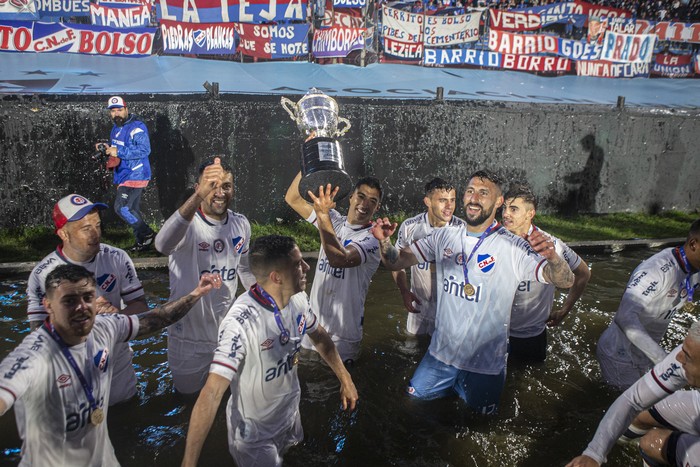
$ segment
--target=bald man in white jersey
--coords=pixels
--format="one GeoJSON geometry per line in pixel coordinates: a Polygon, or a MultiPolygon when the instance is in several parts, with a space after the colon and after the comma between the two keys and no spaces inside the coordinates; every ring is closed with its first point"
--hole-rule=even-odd
{"type": "Polygon", "coordinates": [[[300,390],[297,372],[301,338],[309,336],[319,353],[339,379],[341,404],[344,409],[353,410],[358,398],[356,389],[332,341],[317,319],[304,292],[308,267],[292,237],[272,235],[257,238],[250,250],[251,268],[258,282],[248,291],[238,298],[221,325],[219,342],[206,384],[193,408],[182,467],[195,467],[223,396],[230,386],[231,392],[226,412],[230,452],[238,467],[258,466],[263,467],[281,466],[283,456],[287,449],[304,438],[299,411],[300,390]]]}
{"type": "Polygon", "coordinates": [[[199,176],[194,192],[166,222],[156,236],[155,245],[158,251],[169,256],[170,300],[176,299],[186,294],[199,279],[201,274],[210,272],[221,274],[223,283],[222,287],[199,302],[189,314],[175,325],[168,328],[168,361],[175,389],[181,394],[194,394],[202,388],[206,381],[209,367],[218,338],[218,328],[223,318],[235,299],[239,280],[246,290],[254,284],[254,278],[249,271],[247,257],[251,233],[250,224],[246,217],[229,209],[234,193],[232,168],[222,163],[221,157],[213,157],[206,160],[199,168],[199,176]]]}
{"type": "Polygon", "coordinates": [[[488,414],[496,412],[505,380],[508,333],[511,305],[519,283],[523,280],[534,280],[566,288],[573,284],[573,275],[567,264],[556,252],[553,244],[547,237],[536,231],[525,240],[512,234],[495,221],[496,209],[504,203],[499,178],[490,171],[479,171],[470,176],[464,198],[467,226],[437,230],[431,235],[399,250],[391,244],[390,237],[397,227],[387,219],[377,219],[372,231],[379,241],[382,260],[388,269],[397,270],[422,262],[435,263],[437,279],[442,286],[438,292],[436,327],[428,350],[409,383],[408,394],[419,399],[434,399],[457,393],[472,409],[488,414]]]}
{"type": "Polygon", "coordinates": [[[94,273],[79,265],[65,264],[55,268],[46,277],[44,303],[48,316],[41,326],[25,337],[19,345],[0,362],[0,415],[5,414],[13,404],[21,402],[26,415],[19,428],[22,435],[22,459],[19,466],[65,467],[70,466],[93,467],[110,467],[119,465],[109,438],[107,426],[108,409],[113,371],[113,352],[117,344],[150,334],[180,319],[198,300],[212,289],[220,286],[221,280],[218,275],[205,274],[190,293],[177,300],[137,315],[125,315],[117,313],[97,313],[97,295],[94,273]]]}
{"type": "MultiPolygon", "coordinates": [[[[392,271],[392,275],[398,287],[408,314],[406,325],[407,332],[412,335],[432,335],[435,327],[435,317],[437,305],[437,286],[434,268],[430,263],[421,263],[410,268],[411,278],[409,287],[406,270],[392,271]]],[[[400,226],[397,240],[396,248],[400,249],[431,234],[435,229],[446,227],[454,227],[465,224],[463,220],[453,215],[456,205],[456,195],[454,185],[440,178],[435,178],[426,184],[425,191],[424,204],[428,208],[426,212],[405,220],[400,226]]]]}

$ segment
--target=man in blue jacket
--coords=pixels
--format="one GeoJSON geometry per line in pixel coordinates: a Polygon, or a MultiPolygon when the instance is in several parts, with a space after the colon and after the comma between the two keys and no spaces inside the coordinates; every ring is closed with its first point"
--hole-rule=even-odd
{"type": "MultiPolygon", "coordinates": [[[[119,96],[109,97],[107,108],[114,123],[110,137],[110,144],[105,150],[108,157],[107,167],[113,170],[113,183],[118,186],[114,209],[118,216],[126,222],[133,230],[136,242],[130,251],[144,251],[151,247],[154,237],[154,232],[143,219],[140,210],[140,202],[141,196],[151,177],[151,171],[149,156],[151,151],[148,131],[144,123],[137,119],[135,115],[129,113],[127,106],[123,98],[119,96]]],[[[100,150],[99,142],[96,149],[100,150]]]]}

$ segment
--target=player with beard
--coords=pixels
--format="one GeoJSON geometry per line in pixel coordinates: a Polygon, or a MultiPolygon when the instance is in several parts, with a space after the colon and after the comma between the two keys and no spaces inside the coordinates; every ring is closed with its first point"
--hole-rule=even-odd
{"type": "Polygon", "coordinates": [[[435,330],[428,350],[412,377],[407,390],[408,394],[419,399],[435,399],[456,393],[472,408],[478,412],[489,414],[496,412],[505,380],[509,321],[512,303],[519,283],[524,280],[551,283],[558,287],[567,288],[573,284],[573,274],[568,265],[557,253],[552,242],[537,230],[526,239],[513,235],[495,221],[496,210],[504,203],[499,178],[491,171],[478,171],[470,176],[464,196],[466,225],[454,228],[438,229],[429,236],[399,250],[392,245],[390,238],[398,226],[387,219],[377,219],[371,233],[379,240],[382,259],[387,269],[398,270],[423,262],[434,263],[439,284],[435,330]]]}
{"type": "MultiPolygon", "coordinates": [[[[140,211],[140,202],[142,193],[147,186],[151,176],[151,169],[149,159],[151,149],[148,131],[144,123],[139,120],[134,114],[130,114],[126,103],[122,97],[114,96],[108,99],[107,107],[114,125],[111,131],[109,147],[104,150],[108,158],[107,167],[113,170],[113,182],[117,187],[117,194],[114,205],[114,209],[118,216],[130,226],[137,242],[129,251],[146,251],[153,242],[154,232],[144,220],[140,211]]],[[[105,143],[96,143],[96,149],[100,151],[100,145],[105,143]]]]}
{"type": "Polygon", "coordinates": [[[231,211],[228,207],[233,199],[234,187],[232,170],[228,165],[222,164],[220,157],[211,157],[199,166],[199,176],[194,192],[164,224],[155,239],[156,250],[169,257],[170,300],[174,300],[187,293],[196,285],[201,274],[206,272],[221,273],[222,287],[198,302],[187,316],[176,324],[168,328],[168,359],[175,389],[182,394],[197,393],[205,384],[213,354],[217,344],[219,326],[235,299],[239,280],[246,290],[256,282],[248,268],[248,252],[251,233],[250,223],[244,215],[231,211]]]}
{"type": "MultiPolygon", "coordinates": [[[[348,216],[342,216],[335,208],[334,198],[338,188],[333,190],[330,185],[319,188],[318,196],[310,192],[314,205],[306,202],[299,194],[300,172],[288,188],[285,200],[296,212],[319,230],[322,244],[310,296],[312,309],[319,314],[320,324],[327,330],[344,362],[350,363],[358,358],[363,334],[364,304],[371,278],[377,269],[380,261],[377,241],[370,232],[372,218],[380,206],[382,195],[381,183],[375,177],[364,177],[357,181],[349,199],[348,216]]],[[[301,344],[306,348],[314,348],[307,336],[301,344]]]]}

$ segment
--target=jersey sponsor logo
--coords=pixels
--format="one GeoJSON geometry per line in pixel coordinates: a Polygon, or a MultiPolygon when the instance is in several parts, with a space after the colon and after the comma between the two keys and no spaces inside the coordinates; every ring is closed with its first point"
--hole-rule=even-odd
{"type": "Polygon", "coordinates": [[[23,364],[30,358],[28,357],[18,357],[15,361],[11,367],[9,371],[4,374],[4,379],[11,379],[21,370],[29,368],[23,364]]]}
{"type": "Polygon", "coordinates": [[[116,287],[117,279],[115,275],[110,273],[107,273],[102,275],[97,278],[97,285],[101,291],[109,293],[116,287]]]}
{"type": "Polygon", "coordinates": [[[240,236],[232,238],[232,243],[234,250],[235,251],[240,254],[245,244],[245,237],[240,236]]]}
{"type": "MultiPolygon", "coordinates": [[[[250,308],[248,308],[237,316],[236,315],[236,319],[240,324],[244,324],[246,320],[250,319],[253,315],[253,313],[250,308]]],[[[238,337],[237,335],[235,339],[234,337],[234,343],[238,341],[238,337]]]]}
{"type": "Polygon", "coordinates": [[[283,358],[278,361],[276,365],[272,367],[265,370],[265,381],[267,382],[272,381],[281,376],[286,375],[293,370],[294,366],[294,355],[298,350],[297,348],[294,352],[287,354],[286,358],[283,358]]]}
{"type": "Polygon", "coordinates": [[[213,248],[216,253],[220,253],[224,251],[225,246],[224,242],[220,239],[216,239],[213,243],[213,248]]]}
{"type": "MultiPolygon", "coordinates": [[[[231,341],[230,350],[228,356],[231,360],[235,358],[237,353],[242,347],[240,343],[240,334],[237,334],[237,335],[233,337],[231,341]]],[[[239,322],[243,323],[244,322],[239,320],[239,322]]],[[[246,318],[250,316],[249,314],[246,318]]],[[[246,312],[243,313],[247,313],[247,310],[246,312]]]]}
{"type": "Polygon", "coordinates": [[[477,286],[474,294],[468,297],[464,292],[464,286],[465,284],[463,280],[460,281],[459,282],[455,276],[449,276],[449,278],[443,279],[443,291],[448,294],[461,298],[468,301],[479,302],[482,294],[482,286],[480,285],[477,286]]]}
{"type": "Polygon", "coordinates": [[[496,261],[495,257],[489,254],[477,254],[477,265],[481,271],[485,273],[490,271],[494,266],[496,261]]]}
{"type": "Polygon", "coordinates": [[[96,367],[102,372],[106,372],[108,367],[109,361],[109,349],[105,348],[98,352],[94,357],[94,362],[96,367]]]}
{"type": "Polygon", "coordinates": [[[663,373],[659,375],[662,380],[667,381],[672,377],[680,378],[680,376],[677,372],[680,370],[680,366],[676,363],[672,363],[670,367],[663,372],[663,373]]]}
{"type": "Polygon", "coordinates": [[[130,263],[130,261],[126,261],[125,265],[126,269],[126,272],[125,277],[129,284],[133,283],[136,277],[135,273],[130,263]]]}
{"type": "Polygon", "coordinates": [[[217,265],[211,265],[211,270],[204,270],[200,271],[200,275],[207,273],[216,274],[214,273],[219,273],[223,281],[235,281],[237,276],[236,273],[236,268],[227,268],[225,265],[219,268],[217,265]]]}
{"type": "Polygon", "coordinates": [[[647,272],[646,271],[642,271],[641,273],[632,280],[630,282],[627,288],[631,288],[636,287],[640,284],[642,278],[646,276],[647,272]]]}
{"type": "Polygon", "coordinates": [[[521,281],[518,286],[517,291],[520,292],[530,292],[531,290],[531,281],[521,281]]]}
{"type": "Polygon", "coordinates": [[[270,338],[268,338],[263,342],[261,344],[262,351],[264,351],[272,349],[274,345],[274,339],[270,338]]]}
{"type": "Polygon", "coordinates": [[[675,297],[678,292],[679,291],[674,288],[671,288],[667,294],[667,296],[668,298],[675,297]]]}
{"type": "Polygon", "coordinates": [[[198,245],[199,251],[208,251],[210,247],[210,244],[206,242],[200,242],[198,245]]]}
{"type": "Polygon", "coordinates": [[[461,253],[456,256],[455,260],[458,265],[463,265],[465,261],[465,257],[464,253],[461,253]]]}
{"type": "MultiPolygon", "coordinates": [[[[89,425],[92,426],[89,421],[89,415],[91,411],[90,403],[85,402],[80,404],[77,413],[70,413],[66,415],[66,432],[71,432],[85,427],[89,425]]],[[[100,398],[100,400],[96,401],[98,407],[104,407],[104,398],[100,398]]]]}
{"type": "Polygon", "coordinates": [[[655,291],[656,291],[656,286],[658,285],[658,281],[654,281],[650,283],[650,284],[642,293],[642,295],[647,296],[655,291]]]}
{"type": "Polygon", "coordinates": [[[430,268],[430,264],[432,263],[426,262],[422,263],[420,263],[414,266],[418,269],[425,270],[429,270],[430,268]]]}
{"type": "Polygon", "coordinates": [[[341,279],[345,278],[345,268],[338,268],[332,267],[328,261],[328,259],[324,257],[318,261],[318,271],[323,273],[334,278],[341,279]]]}
{"type": "Polygon", "coordinates": [[[44,270],[52,264],[57,261],[57,258],[53,257],[48,259],[44,262],[37,266],[38,267],[34,270],[35,275],[41,275],[44,270]]]}
{"type": "Polygon", "coordinates": [[[59,389],[65,388],[71,386],[72,384],[72,379],[70,375],[66,374],[62,374],[57,378],[56,382],[58,386],[59,389]]]}
{"type": "Polygon", "coordinates": [[[666,262],[668,263],[663,264],[660,268],[661,272],[666,273],[673,267],[673,262],[671,261],[666,262]]]}

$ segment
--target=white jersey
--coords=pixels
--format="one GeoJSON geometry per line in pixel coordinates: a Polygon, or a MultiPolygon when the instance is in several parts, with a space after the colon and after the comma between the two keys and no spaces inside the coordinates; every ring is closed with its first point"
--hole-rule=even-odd
{"type": "MultiPolygon", "coordinates": [[[[635,269],[630,278],[618,309],[611,324],[602,334],[598,343],[598,352],[601,358],[632,364],[639,367],[641,374],[666,357],[666,352],[659,344],[673,316],[687,301],[686,279],[689,274],[679,252],[679,248],[667,248],[644,261],[635,269]]],[[[690,283],[693,289],[698,287],[699,274],[695,273],[690,276],[690,283]]]]}
{"type": "Polygon", "coordinates": [[[272,305],[259,293],[259,286],[255,286],[238,298],[222,322],[218,347],[215,352],[210,371],[231,381],[231,394],[227,406],[230,446],[235,439],[249,443],[272,438],[279,433],[286,430],[294,423],[299,409],[300,391],[296,366],[301,338],[308,332],[314,332],[318,326],[318,321],[310,308],[307,295],[302,292],[293,296],[287,306],[279,311],[282,325],[289,333],[289,340],[284,344],[272,305]]]}
{"type": "Polygon", "coordinates": [[[155,240],[158,251],[169,256],[170,301],[178,299],[188,294],[197,287],[200,277],[203,273],[220,273],[222,280],[222,287],[212,291],[200,299],[180,321],[168,327],[168,338],[208,345],[213,352],[217,342],[219,325],[234,301],[240,276],[243,287],[252,285],[255,281],[241,275],[249,275],[247,268],[247,257],[251,233],[250,224],[246,217],[228,210],[226,218],[221,221],[208,218],[198,209],[190,223],[177,211],[166,221],[155,240]]]}
{"type": "Polygon", "coordinates": [[[610,407],[601,421],[591,442],[583,453],[600,463],[604,463],[607,455],[617,440],[625,431],[637,414],[653,405],[664,398],[687,385],[686,375],[681,364],[677,361],[676,357],[682,350],[682,345],[679,345],[650,371],[624,392],[610,407]]]}
{"type": "MultiPolygon", "coordinates": [[[[555,289],[554,285],[535,282],[531,280],[521,281],[518,286],[512,308],[510,331],[510,336],[518,338],[528,338],[540,335],[545,329],[553,304],[555,289]]],[[[554,244],[556,253],[565,260],[572,271],[580,265],[582,259],[561,240],[531,225],[528,235],[537,229],[549,238],[554,244]]]]}
{"type": "MultiPolygon", "coordinates": [[[[33,321],[43,321],[49,316],[43,305],[45,294],[45,282],[47,275],[60,265],[67,264],[75,264],[84,267],[94,275],[96,280],[96,294],[108,300],[110,304],[120,310],[124,308],[124,303],[144,296],[144,291],[131,258],[122,250],[106,244],[101,244],[99,252],[92,260],[85,262],[74,262],[65,257],[60,246],[40,261],[31,272],[27,285],[28,307],[28,320],[33,321]]],[[[129,399],[136,394],[136,377],[132,363],[133,352],[127,342],[116,344],[113,355],[113,373],[110,405],[129,399]]]]}
{"type": "MultiPolygon", "coordinates": [[[[21,465],[64,466],[119,466],[109,439],[106,420],[94,427],[89,420],[90,404],[80,381],[58,345],[43,326],[24,338],[21,344],[0,363],[0,398],[9,408],[16,402],[21,402],[25,416],[18,420],[23,437],[21,465]]],[[[97,315],[94,326],[85,343],[69,347],[70,352],[88,382],[92,385],[95,401],[107,414],[113,365],[113,352],[116,344],[126,342],[137,335],[139,328],[138,317],[118,314],[97,315]]]]}
{"type": "Polygon", "coordinates": [[[436,328],[429,347],[430,354],[442,362],[460,369],[485,374],[499,374],[506,365],[508,332],[512,302],[519,282],[528,279],[545,282],[542,273],[546,260],[535,252],[525,240],[512,234],[497,223],[495,229],[483,241],[467,264],[469,282],[475,289],[473,296],[467,296],[464,291],[465,280],[462,265],[478,242],[478,238],[467,235],[466,226],[450,227],[435,230],[431,235],[412,244],[410,249],[419,261],[435,263],[438,282],[441,286],[438,290],[437,303],[436,328]]]}
{"type": "MultiPolygon", "coordinates": [[[[425,262],[411,266],[411,291],[420,301],[422,305],[415,305],[422,315],[434,317],[437,306],[437,294],[436,296],[437,285],[435,271],[431,269],[431,263],[425,262]]],[[[398,232],[398,238],[395,246],[399,250],[429,235],[438,228],[431,225],[429,221],[427,213],[423,213],[405,220],[401,225],[398,232]]],[[[452,216],[451,220],[446,226],[453,227],[464,225],[464,221],[456,216],[452,216]]]]}
{"type": "MultiPolygon", "coordinates": [[[[378,268],[380,260],[378,242],[371,232],[371,224],[362,226],[347,224],[346,217],[331,209],[330,218],[337,236],[344,247],[353,247],[359,252],[362,263],[356,267],[348,268],[333,268],[329,263],[323,247],[321,247],[311,292],[311,306],[318,314],[320,324],[325,328],[333,340],[339,339],[343,341],[358,342],[362,340],[364,312],[364,305],[371,278],[378,268]]],[[[309,217],[307,221],[317,226],[315,210],[309,217]]],[[[305,338],[304,347],[311,348],[310,340],[305,338]]]]}

